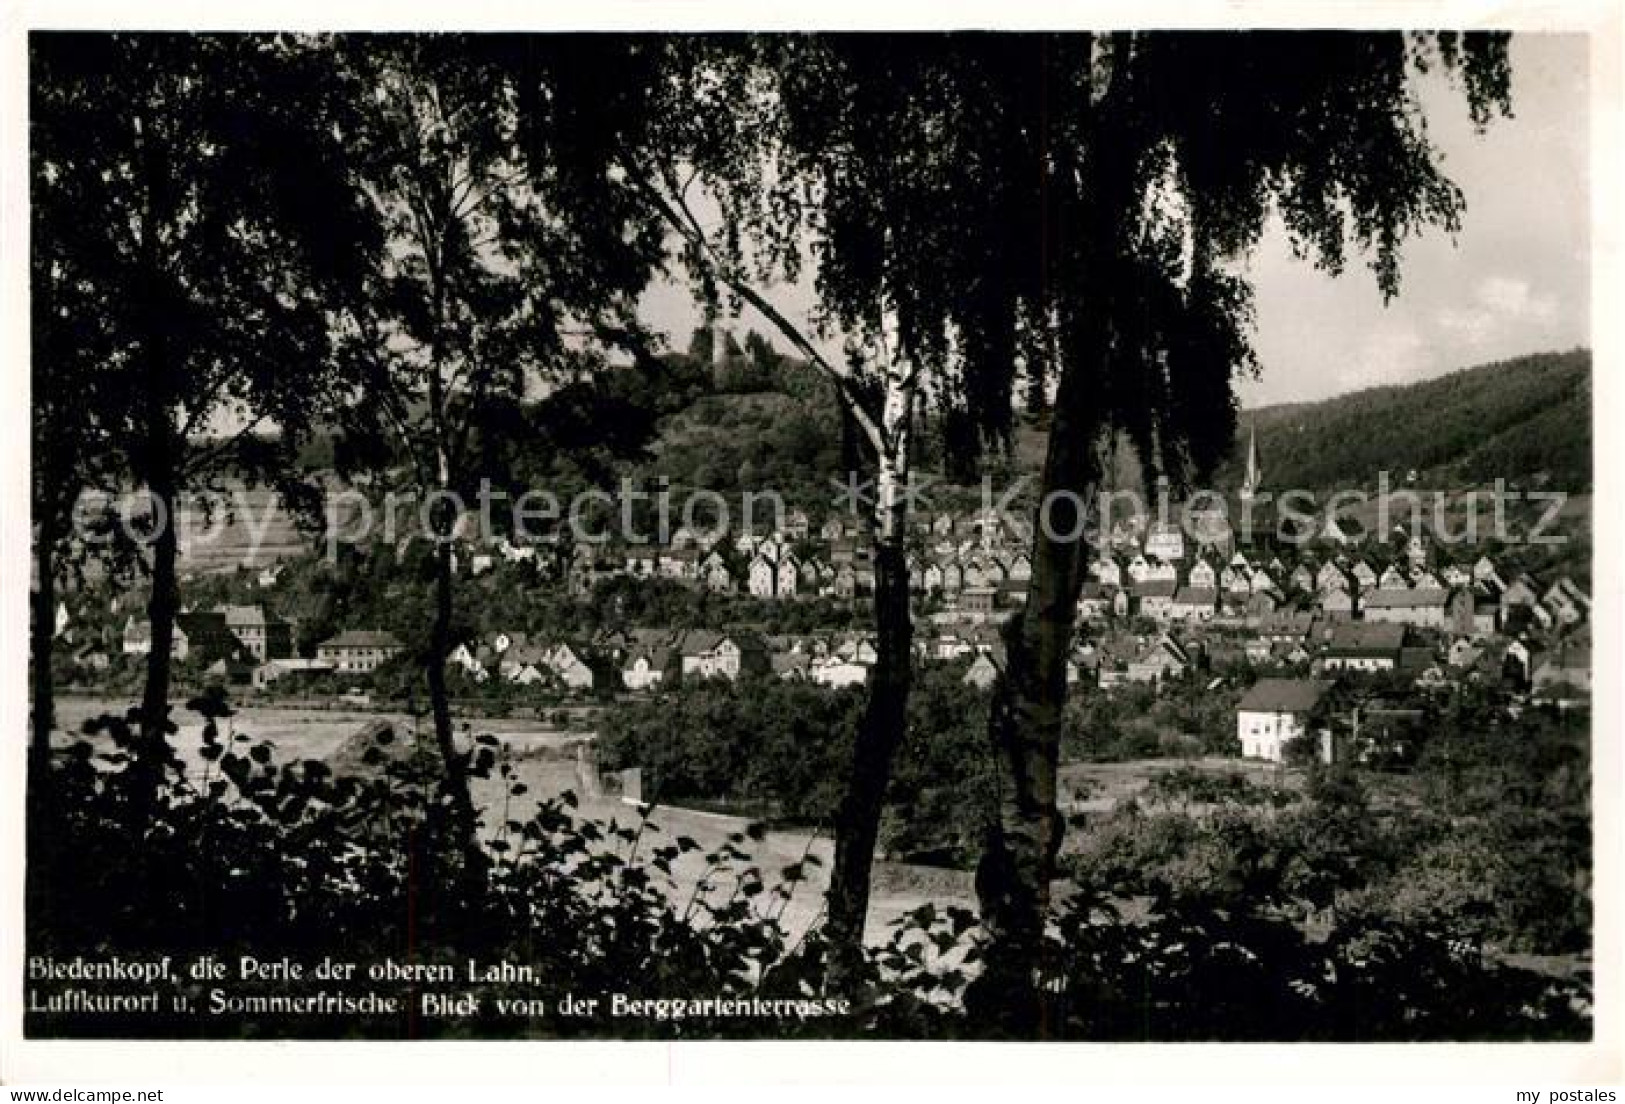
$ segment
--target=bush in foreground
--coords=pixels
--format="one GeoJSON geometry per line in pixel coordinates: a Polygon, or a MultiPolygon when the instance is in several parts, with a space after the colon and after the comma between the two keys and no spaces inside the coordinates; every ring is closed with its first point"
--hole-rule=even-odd
{"type": "MultiPolygon", "coordinates": [[[[650,832],[649,812],[625,825],[578,818],[571,794],[543,802],[531,817],[483,824],[475,851],[459,845],[434,758],[378,729],[356,772],[338,775],[320,761],[277,763],[268,745],[217,730],[224,703],[195,702],[206,714],[200,774],[170,755],[156,802],[132,784],[132,730],[127,719],[105,718],[91,726],[105,738],[69,747],[38,786],[29,832],[29,955],[235,961],[237,955],[449,968],[460,978],[469,962],[525,965],[528,977],[447,986],[481,993],[481,1011],[456,1018],[422,1014],[422,979],[381,987],[404,997],[392,1015],[261,1014],[250,1008],[205,1015],[212,985],[176,971],[155,1014],[30,1012],[26,1027],[36,1035],[287,1037],[764,1036],[980,1037],[986,1029],[963,1008],[964,987],[978,969],[982,936],[970,911],[927,904],[903,917],[871,955],[860,992],[826,993],[818,932],[791,939],[781,918],[808,878],[813,858],[764,872],[749,857],[760,827],[734,833],[703,858],[703,875],[674,893],[674,864],[700,844],[650,832]],[[496,1001],[599,997],[605,1006],[616,992],[654,1003],[632,1016],[514,1016],[496,1001]],[[700,1000],[756,1002],[724,1008],[700,1000]]],[[[1421,1039],[1582,1038],[1589,1032],[1589,986],[1486,964],[1439,933],[1387,922],[1352,923],[1314,941],[1297,925],[1171,901],[1130,920],[1105,899],[1079,893],[1056,910],[1046,964],[1050,1037],[1072,1039],[1421,1039]]],[[[469,768],[523,793],[495,739],[478,737],[469,752],[469,768]]],[[[234,995],[271,996],[289,991],[286,983],[232,982],[234,995]]],[[[120,986],[82,983],[84,991],[113,992],[120,986]]]]}

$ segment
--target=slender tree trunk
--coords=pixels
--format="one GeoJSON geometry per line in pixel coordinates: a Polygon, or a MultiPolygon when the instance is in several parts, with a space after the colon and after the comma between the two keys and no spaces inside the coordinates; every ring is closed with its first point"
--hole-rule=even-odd
{"type": "MultiPolygon", "coordinates": [[[[46,265],[46,278],[35,281],[32,327],[35,408],[32,413],[31,437],[34,457],[32,492],[37,525],[35,552],[37,586],[33,599],[30,649],[33,663],[29,791],[30,801],[41,793],[49,778],[51,734],[55,724],[53,651],[56,595],[56,556],[62,516],[55,507],[66,495],[65,480],[50,459],[62,448],[51,438],[56,410],[55,389],[41,385],[42,366],[51,360],[50,336],[56,332],[55,322],[42,325],[42,319],[56,319],[55,291],[57,279],[55,265],[46,265]]],[[[69,395],[67,402],[81,401],[79,396],[69,395]]]]}
{"type": "MultiPolygon", "coordinates": [[[[434,607],[425,673],[429,691],[436,744],[441,764],[443,784],[451,802],[451,836],[448,842],[460,859],[457,870],[459,904],[472,904],[483,900],[485,867],[477,836],[477,819],[469,783],[468,756],[457,747],[446,679],[446,662],[451,647],[454,595],[452,535],[456,524],[450,506],[442,499],[434,511],[434,607]]],[[[442,492],[446,491],[449,466],[442,454],[440,462],[442,492]]]]}
{"type": "Polygon", "coordinates": [[[993,689],[988,732],[998,765],[996,808],[975,878],[988,943],[982,971],[966,992],[967,1011],[992,1033],[1026,1039],[1055,1037],[1051,1003],[1043,999],[1043,983],[1052,973],[1045,961],[1045,932],[1064,824],[1057,804],[1057,781],[1068,663],[1088,558],[1087,525],[1091,523],[1100,478],[1102,433],[1108,429],[1095,389],[1109,384],[1113,355],[1112,304],[1122,296],[1119,260],[1132,245],[1119,239],[1139,198],[1133,166],[1138,155],[1121,144],[1104,104],[1118,84],[1114,57],[1112,79],[1090,112],[1087,163],[1061,166],[1059,172],[1085,175],[1083,208],[1061,211],[1056,218],[1073,226],[1068,260],[1084,277],[1054,351],[1062,360],[1033,527],[1033,567],[1022,612],[1005,627],[1006,664],[993,689]]]}
{"type": "Polygon", "coordinates": [[[158,225],[159,196],[166,182],[143,116],[137,116],[142,132],[141,159],[144,184],[140,237],[140,261],[146,280],[139,290],[142,330],[145,435],[136,471],[145,480],[154,510],[158,512],[152,549],[151,590],[148,607],[150,645],[145,686],[139,712],[140,740],[135,753],[135,781],[145,799],[155,798],[167,757],[168,714],[176,617],[179,607],[177,572],[178,536],[176,509],[180,477],[180,452],[186,442],[177,440],[170,405],[170,358],[165,317],[159,289],[164,286],[164,269],[160,255],[158,225]]]}
{"type": "MultiPolygon", "coordinates": [[[[465,856],[464,873],[471,877],[479,864],[476,817],[468,779],[468,760],[457,750],[446,682],[446,664],[451,646],[453,606],[452,540],[458,522],[449,500],[454,466],[450,448],[446,389],[442,374],[445,350],[444,327],[447,295],[438,241],[424,242],[432,289],[431,315],[434,320],[434,335],[431,342],[428,401],[434,436],[434,471],[438,496],[431,521],[435,543],[435,603],[426,673],[436,738],[446,789],[452,800],[458,844],[465,856]]],[[[452,221],[448,211],[445,226],[452,221]]]]}
{"type": "Polygon", "coordinates": [[[983,970],[966,996],[973,1020],[1020,1039],[1053,1035],[1041,994],[1045,924],[1064,825],[1057,804],[1057,776],[1068,661],[1076,623],[1076,606],[1087,567],[1088,543],[1082,534],[1098,483],[1097,427],[1084,405],[1086,380],[1093,375],[1080,364],[1064,375],[1047,448],[1040,502],[1052,502],[1047,514],[1041,505],[1034,518],[1033,569],[1022,612],[1005,627],[1006,665],[993,689],[988,732],[999,762],[996,819],[990,826],[975,880],[989,942],[983,970]]]}
{"type": "Polygon", "coordinates": [[[446,659],[450,650],[453,606],[452,551],[450,543],[437,531],[438,542],[435,551],[435,601],[429,649],[425,664],[437,749],[442,762],[445,784],[454,804],[459,844],[471,853],[475,843],[475,819],[465,756],[457,749],[446,680],[446,659]]]}
{"type": "Polygon", "coordinates": [[[176,620],[180,603],[178,584],[178,526],[173,454],[166,412],[156,408],[149,416],[149,464],[148,485],[157,524],[152,543],[151,592],[147,609],[151,649],[148,655],[146,679],[139,713],[141,736],[137,758],[141,761],[142,787],[155,792],[161,780],[164,762],[168,755],[169,708],[176,620]]]}
{"type": "Polygon", "coordinates": [[[32,790],[42,785],[48,777],[51,734],[55,725],[53,653],[54,649],[56,593],[55,581],[57,528],[54,512],[39,500],[49,498],[54,489],[46,488],[46,492],[35,500],[42,506],[35,549],[38,584],[32,597],[33,613],[31,630],[32,682],[32,701],[29,786],[32,790]]]}
{"type": "MultiPolygon", "coordinates": [[[[909,573],[906,548],[910,445],[916,378],[909,364],[899,356],[888,375],[879,428],[882,439],[876,443],[876,492],[872,528],[875,556],[875,615],[877,661],[870,674],[866,706],[855,733],[851,767],[836,826],[835,855],[827,899],[829,914],[825,930],[830,943],[830,984],[838,991],[852,991],[860,979],[874,852],[895,753],[905,734],[913,663],[909,573]]],[[[891,348],[898,349],[893,331],[891,348]]]]}
{"type": "Polygon", "coordinates": [[[837,818],[834,860],[828,897],[828,918],[825,929],[831,948],[831,984],[838,990],[850,989],[859,974],[875,847],[894,757],[906,731],[908,701],[912,678],[912,627],[908,570],[903,526],[899,523],[895,532],[876,542],[874,610],[877,635],[877,660],[870,676],[866,706],[856,731],[846,791],[837,818]]]}

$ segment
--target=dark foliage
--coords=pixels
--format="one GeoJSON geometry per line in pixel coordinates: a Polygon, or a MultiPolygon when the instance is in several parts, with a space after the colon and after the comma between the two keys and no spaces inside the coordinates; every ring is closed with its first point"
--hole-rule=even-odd
{"type": "MultiPolygon", "coordinates": [[[[1591,401],[1591,357],[1589,351],[1577,350],[1482,365],[1409,386],[1376,388],[1312,404],[1265,408],[1251,416],[1270,486],[1285,488],[1329,489],[1372,486],[1383,470],[1397,489],[1414,469],[1423,487],[1467,487],[1505,479],[1513,486],[1532,486],[1538,475],[1546,485],[1571,491],[1589,489],[1592,480],[1591,401]]],[[[1236,482],[1243,462],[1238,454],[1219,474],[1220,481],[1236,482]]]]}
{"type": "MultiPolygon", "coordinates": [[[[131,790],[130,720],[107,716],[88,725],[93,738],[64,749],[51,772],[50,800],[29,828],[29,954],[68,957],[212,956],[406,962],[461,969],[465,958],[530,965],[535,982],[481,986],[489,1010],[496,998],[627,993],[649,998],[741,997],[823,1000],[823,946],[816,932],[791,940],[777,920],[817,864],[814,856],[775,872],[759,870],[748,857],[762,826],[737,831],[704,857],[706,887],[671,886],[673,863],[701,845],[649,831],[658,809],[609,825],[577,818],[572,794],[543,801],[531,817],[481,825],[490,865],[483,892],[470,897],[433,745],[402,744],[383,728],[341,772],[321,761],[279,762],[270,745],[221,729],[231,707],[216,694],[189,703],[206,718],[197,769],[171,760],[156,805],[131,790]]],[[[1582,1038],[1588,1033],[1588,980],[1560,981],[1485,961],[1444,929],[1401,919],[1353,918],[1312,939],[1290,922],[1205,901],[1163,897],[1152,912],[1133,920],[1090,893],[1059,907],[1046,955],[1049,1037],[1080,1039],[1340,1040],[1582,1038]]],[[[188,1037],[230,1026],[245,1037],[511,1037],[515,1035],[981,1037],[997,1028],[966,1017],[960,1000],[981,959],[983,936],[969,909],[926,905],[906,913],[864,958],[861,995],[844,1015],[762,1019],[704,1015],[516,1022],[491,1012],[462,1021],[402,1015],[334,1017],[262,1014],[65,1017],[31,1013],[30,1033],[188,1037]]],[[[472,769],[522,795],[505,749],[490,737],[475,738],[472,769]]],[[[204,998],[209,984],[178,978],[163,993],[204,998]]],[[[249,984],[239,993],[273,995],[287,986],[249,984]]]]}

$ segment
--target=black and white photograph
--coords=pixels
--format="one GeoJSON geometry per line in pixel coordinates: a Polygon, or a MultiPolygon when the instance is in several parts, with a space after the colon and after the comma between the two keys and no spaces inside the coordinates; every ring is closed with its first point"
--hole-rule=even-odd
{"type": "Polygon", "coordinates": [[[1620,762],[1616,473],[1606,471],[1616,300],[1598,290],[1599,234],[1602,89],[1618,91],[1618,12],[1576,4],[1566,25],[1322,23],[1350,7],[1291,22],[1150,26],[1055,8],[1013,28],[986,19],[893,28],[712,22],[601,27],[496,25],[322,26],[261,9],[242,28],[33,20],[13,30],[6,196],[6,434],[7,916],[7,1050],[73,1043],[83,1055],[206,1043],[520,1043],[526,1064],[580,1042],[965,1043],[987,1063],[1102,1051],[1151,1078],[1188,1044],[1333,1044],[1351,1066],[1371,1044],[1494,1044],[1485,1055],[1552,1055],[1539,1086],[1619,1084],[1620,762]]]}

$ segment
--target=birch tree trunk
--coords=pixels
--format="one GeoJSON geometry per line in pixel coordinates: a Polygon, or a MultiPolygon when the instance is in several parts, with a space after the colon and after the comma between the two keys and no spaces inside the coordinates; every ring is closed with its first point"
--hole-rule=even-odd
{"type": "Polygon", "coordinates": [[[145,480],[155,513],[148,615],[150,644],[140,715],[141,738],[136,750],[134,780],[154,800],[167,757],[168,713],[176,619],[179,610],[177,505],[185,440],[177,440],[170,401],[172,364],[159,288],[163,286],[164,268],[160,239],[159,195],[164,194],[165,176],[152,138],[138,117],[137,126],[142,127],[141,168],[144,183],[140,221],[139,262],[147,283],[138,292],[142,297],[145,438],[139,468],[145,480]]]}
{"type": "Polygon", "coordinates": [[[906,733],[908,700],[912,681],[912,627],[906,541],[909,474],[909,437],[915,394],[913,375],[904,365],[888,376],[881,428],[884,446],[878,450],[876,493],[872,525],[876,571],[874,601],[877,661],[870,674],[867,702],[856,731],[846,790],[837,817],[834,860],[828,897],[828,918],[825,931],[830,944],[830,983],[838,991],[851,990],[860,979],[864,934],[878,831],[896,750],[906,733]]]}
{"type": "MultiPolygon", "coordinates": [[[[998,762],[995,819],[989,826],[975,878],[983,923],[989,939],[983,970],[966,994],[971,1016],[998,1033],[1024,1039],[1054,1037],[1041,987],[1047,970],[1044,934],[1064,825],[1057,803],[1057,779],[1069,659],[1077,620],[1076,607],[1087,572],[1089,545],[1086,533],[1099,487],[1101,422],[1089,389],[1108,363],[1111,334],[1108,321],[1093,310],[1082,320],[1086,336],[1079,341],[1079,362],[1068,365],[1058,387],[1033,526],[1033,567],[1021,612],[1005,626],[1006,665],[993,687],[988,734],[998,762]]],[[[1097,269],[1093,278],[1099,288],[1110,277],[1097,269]]]]}
{"type": "Polygon", "coordinates": [[[454,526],[451,504],[443,497],[435,506],[433,523],[434,537],[434,604],[425,669],[436,743],[445,785],[452,802],[454,820],[455,844],[464,852],[466,872],[473,877],[478,865],[477,819],[470,788],[466,758],[457,747],[446,679],[446,662],[452,643],[453,602],[452,537],[454,526]]]}
{"type": "Polygon", "coordinates": [[[178,530],[175,462],[167,413],[154,398],[149,416],[148,486],[156,527],[152,543],[151,592],[147,608],[150,642],[142,700],[139,714],[141,731],[135,766],[141,787],[155,797],[168,753],[169,701],[171,690],[176,620],[180,605],[178,578],[178,530]]]}

